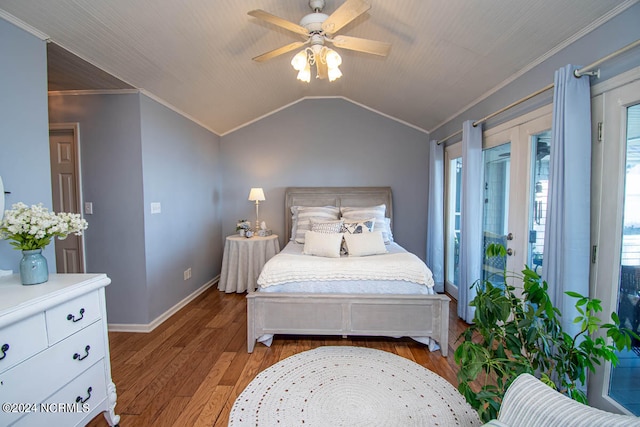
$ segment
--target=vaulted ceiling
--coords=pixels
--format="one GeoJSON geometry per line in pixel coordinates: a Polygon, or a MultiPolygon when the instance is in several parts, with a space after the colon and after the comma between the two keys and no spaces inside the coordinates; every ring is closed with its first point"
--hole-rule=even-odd
{"type": "MultiPolygon", "coordinates": [[[[636,0],[402,0],[395,1],[367,0],[373,7],[340,30],[339,34],[389,42],[392,46],[388,57],[383,57],[337,48],[343,59],[341,78],[334,82],[312,78],[310,83],[299,82],[289,62],[297,50],[262,63],[252,61],[252,57],[301,39],[297,34],[246,15],[249,10],[260,9],[296,23],[311,11],[307,0],[253,0],[237,1],[195,0],[183,1],[163,0],[0,0],[0,16],[41,33],[54,43],[49,49],[50,90],[136,88],[173,107],[216,133],[221,135],[305,97],[342,96],[425,131],[430,131],[466,107],[530,68],[555,51],[628,7],[636,0]]],[[[330,15],[344,0],[327,0],[323,12],[330,15]]]]}

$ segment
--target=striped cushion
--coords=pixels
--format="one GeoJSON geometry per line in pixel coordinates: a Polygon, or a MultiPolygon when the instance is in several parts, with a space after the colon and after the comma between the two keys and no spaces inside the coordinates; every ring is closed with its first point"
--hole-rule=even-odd
{"type": "Polygon", "coordinates": [[[310,219],[315,218],[319,220],[339,220],[339,208],[334,206],[314,207],[309,207],[293,206],[291,209],[293,216],[293,222],[291,238],[298,243],[304,243],[306,231],[311,231],[311,224],[310,219]]]}
{"type": "Polygon", "coordinates": [[[386,205],[382,203],[382,205],[367,207],[343,207],[340,209],[342,217],[346,220],[353,219],[362,219],[375,218],[375,222],[373,231],[381,231],[382,233],[385,244],[390,244],[393,240],[390,224],[390,219],[385,217],[386,205]]]}
{"type": "Polygon", "coordinates": [[[505,424],[521,427],[564,426],[592,426],[605,427],[640,426],[640,418],[610,413],[580,403],[558,392],[531,375],[527,374],[520,374],[508,388],[503,399],[497,420],[505,424]]]}

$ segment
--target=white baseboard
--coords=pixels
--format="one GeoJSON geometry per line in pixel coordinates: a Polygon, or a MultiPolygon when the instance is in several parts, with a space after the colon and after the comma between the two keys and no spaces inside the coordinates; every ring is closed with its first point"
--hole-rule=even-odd
{"type": "Polygon", "coordinates": [[[148,324],[116,324],[108,323],[108,332],[125,332],[148,333],[152,331],[170,317],[213,285],[217,284],[221,276],[219,275],[209,281],[189,295],[148,324]]]}

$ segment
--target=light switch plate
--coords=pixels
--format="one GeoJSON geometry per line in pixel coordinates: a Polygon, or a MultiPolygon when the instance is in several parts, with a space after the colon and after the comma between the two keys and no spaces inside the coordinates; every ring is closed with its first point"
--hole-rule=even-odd
{"type": "Polygon", "coordinates": [[[161,203],[159,202],[152,202],[151,205],[151,214],[157,214],[161,213],[161,203]]]}
{"type": "Polygon", "coordinates": [[[84,213],[88,215],[94,214],[93,213],[93,207],[92,202],[85,202],[84,205],[84,213]]]}

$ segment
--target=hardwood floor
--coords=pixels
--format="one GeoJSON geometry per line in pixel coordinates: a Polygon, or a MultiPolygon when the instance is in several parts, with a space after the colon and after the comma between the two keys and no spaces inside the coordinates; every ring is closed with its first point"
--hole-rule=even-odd
{"type": "MultiPolygon", "coordinates": [[[[228,426],[228,416],[236,398],[258,373],[288,356],[324,345],[348,345],[369,347],[391,352],[414,361],[438,374],[455,386],[457,368],[452,358],[458,336],[467,326],[457,317],[455,299],[450,307],[449,358],[442,357],[440,351],[431,353],[425,346],[407,338],[398,339],[384,338],[361,338],[277,336],[270,348],[258,343],[252,355],[247,353],[246,336],[246,300],[244,294],[225,294],[212,287],[182,309],[149,334],[113,332],[109,333],[113,380],[116,385],[118,397],[115,413],[121,416],[120,426],[228,426]]],[[[101,414],[88,425],[93,427],[108,426],[101,414]]]]}

